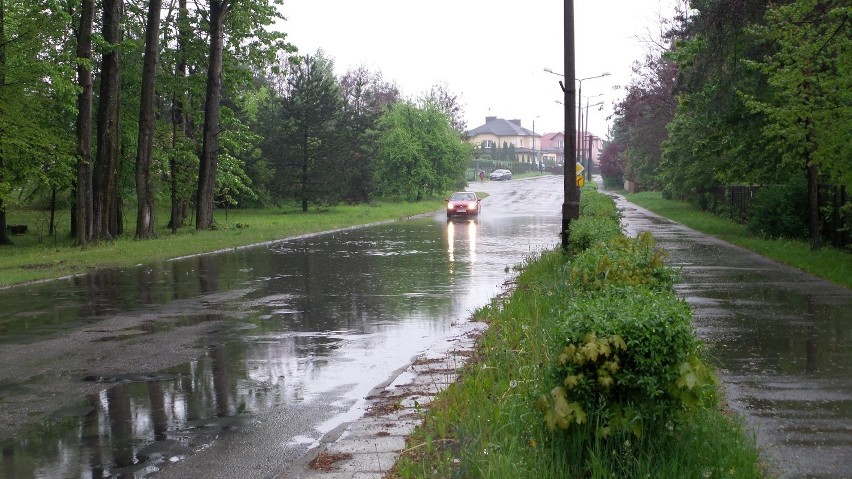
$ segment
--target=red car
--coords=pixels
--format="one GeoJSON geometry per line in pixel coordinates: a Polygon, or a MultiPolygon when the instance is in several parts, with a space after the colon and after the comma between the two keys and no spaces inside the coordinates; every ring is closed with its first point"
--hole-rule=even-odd
{"type": "Polygon", "coordinates": [[[447,204],[447,217],[450,218],[454,216],[477,216],[481,210],[481,199],[478,198],[475,192],[457,192],[452,195],[447,204]]]}

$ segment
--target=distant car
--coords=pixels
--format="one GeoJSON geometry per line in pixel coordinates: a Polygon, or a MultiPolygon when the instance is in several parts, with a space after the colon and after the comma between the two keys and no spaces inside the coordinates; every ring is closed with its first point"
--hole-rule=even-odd
{"type": "Polygon", "coordinates": [[[510,180],[512,177],[512,172],[507,169],[497,169],[490,173],[490,180],[500,181],[501,180],[510,180]]]}
{"type": "Polygon", "coordinates": [[[447,218],[451,218],[455,216],[478,216],[481,210],[481,199],[478,198],[475,192],[456,192],[448,199],[447,206],[447,218]]]}

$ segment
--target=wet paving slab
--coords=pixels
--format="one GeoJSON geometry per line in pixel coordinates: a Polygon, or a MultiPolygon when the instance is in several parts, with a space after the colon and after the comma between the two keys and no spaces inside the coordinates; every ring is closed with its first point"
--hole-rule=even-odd
{"type": "Polygon", "coordinates": [[[623,226],[628,235],[649,230],[660,246],[669,252],[668,264],[680,270],[682,278],[676,290],[693,308],[695,327],[716,363],[731,407],[743,416],[756,437],[765,461],[778,478],[852,478],[852,291],[693,230],[658,216],[615,195],[623,214],[623,226]]]}

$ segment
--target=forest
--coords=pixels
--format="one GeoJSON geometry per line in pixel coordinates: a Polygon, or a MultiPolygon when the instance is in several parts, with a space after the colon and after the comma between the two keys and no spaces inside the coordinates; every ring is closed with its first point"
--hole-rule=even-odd
{"type": "Polygon", "coordinates": [[[168,230],[191,227],[201,230],[215,228],[213,210],[220,207],[262,207],[295,203],[305,211],[314,206],[367,202],[383,196],[415,200],[439,194],[462,183],[471,153],[456,96],[444,84],[411,98],[404,97],[397,85],[384,81],[381,74],[360,67],[335,77],[333,59],[321,51],[300,55],[282,30],[281,0],[25,0],[0,0],[0,245],[11,244],[6,219],[8,207],[50,210],[50,234],[55,232],[54,212],[64,210],[76,245],[111,240],[124,234],[124,218],[136,216],[134,238],[145,239],[157,236],[155,212],[168,211],[168,230]]]}
{"type": "Polygon", "coordinates": [[[705,209],[743,220],[753,232],[771,237],[786,237],[809,240],[813,248],[826,244],[849,250],[852,246],[849,231],[852,221],[852,204],[847,194],[852,185],[852,18],[852,3],[845,0],[748,1],[742,0],[697,0],[681,3],[673,20],[663,27],[665,33],[643,61],[634,64],[634,82],[625,87],[623,100],[618,104],[609,141],[601,155],[601,171],[607,183],[621,185],[627,179],[636,189],[662,191],[664,197],[685,200],[705,209]],[[734,197],[742,192],[751,206],[744,211],[734,211],[734,197]]]}

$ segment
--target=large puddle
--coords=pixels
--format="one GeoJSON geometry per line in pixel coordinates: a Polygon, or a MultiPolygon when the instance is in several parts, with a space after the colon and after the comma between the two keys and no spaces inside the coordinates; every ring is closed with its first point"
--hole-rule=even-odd
{"type": "Polygon", "coordinates": [[[2,477],[147,477],[165,469],[177,478],[192,466],[196,477],[209,477],[234,468],[244,477],[269,477],[282,469],[331,428],[361,415],[368,391],[408,364],[415,355],[451,337],[472,312],[499,293],[512,268],[532,253],[556,245],[560,219],[561,178],[481,184],[476,189],[492,191],[478,220],[447,221],[443,212],[429,217],[279,242],[273,244],[0,291],[0,406],[3,454],[2,477]],[[217,456],[199,471],[189,459],[207,454],[217,456]]]}

